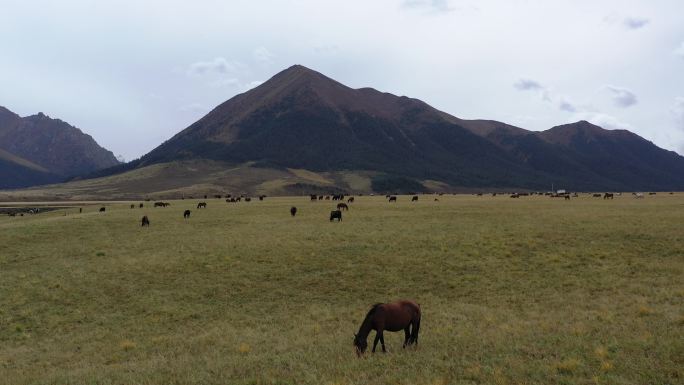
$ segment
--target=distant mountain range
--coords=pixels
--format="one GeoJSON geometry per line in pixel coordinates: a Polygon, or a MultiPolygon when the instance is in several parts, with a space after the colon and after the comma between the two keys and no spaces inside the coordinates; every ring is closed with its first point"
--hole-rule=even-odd
{"type": "MultiPolygon", "coordinates": [[[[199,120],[138,160],[91,173],[90,177],[111,177],[96,183],[121,190],[144,192],[124,176],[129,174],[138,179],[152,169],[156,184],[165,191],[184,191],[199,183],[206,189],[219,192],[229,186],[248,193],[296,194],[326,190],[376,192],[481,189],[515,189],[548,190],[552,186],[579,191],[684,190],[684,157],[661,148],[631,132],[623,130],[606,130],[585,121],[554,127],[541,133],[490,120],[463,120],[438,110],[419,100],[380,92],[371,88],[353,89],[303,66],[296,65],[279,73],[263,84],[223,103],[199,120]],[[239,169],[242,180],[231,179],[230,172],[239,169]]],[[[61,175],[81,173],[116,164],[113,157],[90,140],[89,162],[60,165],[61,175]]],[[[6,147],[0,134],[3,149],[30,162],[22,165],[36,172],[55,171],[52,162],[35,156],[39,151],[28,152],[19,145],[6,147]]],[[[47,116],[26,117],[36,130],[47,116]]]]}
{"type": "Polygon", "coordinates": [[[606,130],[585,121],[559,126],[538,133],[491,120],[463,120],[440,111],[419,100],[380,92],[371,88],[353,89],[303,66],[296,65],[279,73],[263,84],[226,102],[146,155],[119,171],[168,162],[203,159],[239,164],[251,161],[256,167],[305,169],[317,172],[354,171],[373,171],[372,184],[375,191],[410,190],[426,190],[424,181],[434,181],[457,187],[488,188],[506,187],[547,190],[553,185],[574,190],[684,190],[684,157],[662,149],[633,133],[623,130],[606,130]]]}
{"type": "Polygon", "coordinates": [[[3,107],[0,107],[0,188],[17,188],[57,182],[73,177],[90,173],[119,164],[114,155],[97,144],[93,138],[74,127],[58,119],[53,119],[41,113],[23,118],[3,107]]]}

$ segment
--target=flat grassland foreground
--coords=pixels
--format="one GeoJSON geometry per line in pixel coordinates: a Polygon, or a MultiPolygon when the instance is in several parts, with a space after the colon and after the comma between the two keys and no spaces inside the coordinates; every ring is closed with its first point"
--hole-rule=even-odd
{"type": "Polygon", "coordinates": [[[661,194],[638,200],[626,195],[608,201],[584,195],[569,201],[545,197],[469,196],[422,196],[413,204],[405,195],[390,205],[383,197],[358,196],[340,223],[328,221],[335,201],[310,202],[308,197],[276,198],[229,204],[219,199],[207,200],[208,209],[196,210],[197,200],[172,201],[169,208],[130,208],[130,203],[108,204],[103,214],[97,205],[33,215],[0,217],[0,382],[15,384],[370,384],[682,384],[684,375],[684,194],[661,194]],[[372,303],[411,298],[421,304],[423,316],[419,347],[402,350],[403,333],[385,333],[388,352],[356,358],[352,345],[353,336],[372,303]],[[150,218],[150,228],[139,226],[143,214],[150,218]],[[189,220],[182,219],[185,208],[193,210],[189,220]],[[299,207],[296,217],[289,215],[291,205],[299,207]]]}

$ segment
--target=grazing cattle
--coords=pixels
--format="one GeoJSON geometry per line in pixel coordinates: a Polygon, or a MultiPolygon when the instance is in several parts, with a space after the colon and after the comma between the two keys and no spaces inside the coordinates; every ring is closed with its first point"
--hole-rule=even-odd
{"type": "Polygon", "coordinates": [[[390,202],[395,202],[397,201],[397,197],[395,196],[389,196],[388,201],[388,202],[392,203],[390,202]]]}
{"type": "Polygon", "coordinates": [[[417,199],[419,199],[417,195],[414,195],[411,200],[411,202],[415,202],[419,200],[417,199]]]}
{"type": "Polygon", "coordinates": [[[131,209],[134,209],[135,207],[134,203],[133,205],[132,203],[130,206],[131,209]]]}
{"type": "Polygon", "coordinates": [[[384,331],[397,332],[403,330],[405,335],[403,347],[418,343],[418,339],[421,319],[421,312],[419,304],[413,301],[403,300],[392,303],[380,304],[374,304],[365,317],[358,331],[354,337],[354,345],[357,356],[361,356],[367,349],[367,340],[368,336],[372,330],[376,331],[372,352],[375,352],[378,342],[381,343],[382,351],[386,352],[384,337],[384,331]]]}
{"type": "Polygon", "coordinates": [[[347,199],[347,203],[353,203],[354,201],[354,197],[350,197],[347,199]]]}
{"type": "Polygon", "coordinates": [[[571,199],[570,196],[571,195],[565,194],[564,197],[565,200],[569,200],[571,199]]]}
{"type": "Polygon", "coordinates": [[[335,210],[330,212],[330,222],[331,222],[335,219],[337,219],[339,221],[343,220],[342,219],[342,212],[339,210],[335,210]]]}
{"type": "Polygon", "coordinates": [[[605,193],[603,196],[604,201],[606,199],[610,199],[612,200],[614,196],[614,194],[612,193],[605,193]]]}
{"type": "Polygon", "coordinates": [[[602,197],[602,194],[598,193],[594,193],[596,194],[592,194],[592,197],[598,198],[602,197]]]}
{"type": "Polygon", "coordinates": [[[520,196],[520,194],[516,193],[514,193],[510,195],[510,198],[519,198],[520,196]]]}
{"type": "Polygon", "coordinates": [[[348,211],[349,209],[348,205],[344,203],[340,203],[338,204],[337,205],[337,209],[340,210],[344,210],[348,211]]]}
{"type": "Polygon", "coordinates": [[[106,208],[105,207],[101,207],[99,210],[99,212],[105,212],[106,210],[106,208]]]}
{"type": "Polygon", "coordinates": [[[649,192],[649,195],[655,195],[658,193],[654,192],[649,192]]]}
{"type": "Polygon", "coordinates": [[[297,212],[297,208],[293,206],[292,208],[291,206],[290,212],[292,217],[294,217],[295,216],[297,212]]]}
{"type": "Polygon", "coordinates": [[[143,202],[142,204],[141,202],[139,205],[139,208],[143,208],[144,206],[143,202]]]}
{"type": "Polygon", "coordinates": [[[141,222],[141,227],[148,227],[150,226],[150,222],[147,216],[143,216],[141,222]]]}
{"type": "Polygon", "coordinates": [[[153,206],[154,208],[159,207],[166,207],[165,203],[163,202],[155,202],[153,206]]]}
{"type": "Polygon", "coordinates": [[[310,194],[310,201],[316,201],[318,200],[318,196],[314,194],[310,194]]]}
{"type": "Polygon", "coordinates": [[[205,208],[207,207],[207,203],[205,202],[199,202],[197,206],[197,209],[205,208]]]}
{"type": "Polygon", "coordinates": [[[251,202],[251,199],[252,198],[248,197],[243,200],[246,202],[251,202]]]}
{"type": "Polygon", "coordinates": [[[263,201],[266,196],[267,195],[260,195],[259,198],[260,201],[263,201]]]}
{"type": "Polygon", "coordinates": [[[185,210],[183,214],[184,219],[188,219],[190,217],[191,213],[191,211],[189,210],[185,210]]]}

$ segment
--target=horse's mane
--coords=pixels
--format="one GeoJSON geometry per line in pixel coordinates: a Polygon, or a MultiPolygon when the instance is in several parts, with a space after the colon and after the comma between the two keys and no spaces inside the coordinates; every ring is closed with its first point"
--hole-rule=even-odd
{"type": "Polygon", "coordinates": [[[367,319],[368,318],[373,315],[379,306],[383,304],[381,303],[375,303],[368,312],[365,318],[367,319]]]}

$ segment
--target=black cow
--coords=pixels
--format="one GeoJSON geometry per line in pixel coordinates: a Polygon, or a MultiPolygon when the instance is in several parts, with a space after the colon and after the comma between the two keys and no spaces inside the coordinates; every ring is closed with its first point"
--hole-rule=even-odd
{"type": "Polygon", "coordinates": [[[340,203],[338,204],[337,205],[337,209],[340,210],[344,210],[348,211],[349,209],[348,205],[344,203],[340,203]]]}
{"type": "Polygon", "coordinates": [[[150,222],[147,216],[143,216],[141,222],[141,227],[148,227],[150,226],[150,222]]]}
{"type": "Polygon", "coordinates": [[[411,201],[414,202],[418,201],[419,197],[418,199],[418,196],[413,196],[411,201]]]}
{"type": "Polygon", "coordinates": [[[310,194],[310,199],[311,201],[315,201],[318,200],[318,196],[314,194],[310,194]]]}
{"type": "Polygon", "coordinates": [[[191,211],[189,210],[185,210],[183,215],[184,219],[188,219],[190,217],[191,211]]]}
{"type": "Polygon", "coordinates": [[[105,212],[106,210],[106,208],[105,207],[101,207],[99,210],[99,212],[105,212]]]}
{"type": "Polygon", "coordinates": [[[207,203],[205,202],[199,202],[197,206],[197,209],[205,208],[207,207],[207,203]]]}
{"type": "Polygon", "coordinates": [[[297,212],[297,208],[293,206],[292,208],[291,206],[290,212],[292,217],[294,217],[295,216],[297,212]]]}
{"type": "Polygon", "coordinates": [[[392,203],[390,202],[395,202],[397,201],[397,197],[395,196],[389,196],[388,201],[388,202],[392,203]]]}
{"type": "Polygon", "coordinates": [[[141,202],[139,205],[139,208],[143,208],[144,206],[143,202],[142,204],[141,202]]]}
{"type": "Polygon", "coordinates": [[[131,209],[134,209],[135,207],[134,203],[133,205],[132,203],[130,206],[131,209]]]}
{"type": "Polygon", "coordinates": [[[342,212],[339,210],[335,210],[330,212],[330,222],[331,222],[336,219],[338,220],[338,222],[342,220],[342,212]]]}

